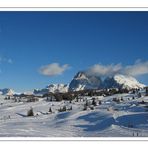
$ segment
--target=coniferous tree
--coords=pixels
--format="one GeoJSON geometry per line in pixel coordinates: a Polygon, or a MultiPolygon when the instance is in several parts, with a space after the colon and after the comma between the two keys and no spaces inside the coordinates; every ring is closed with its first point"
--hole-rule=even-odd
{"type": "Polygon", "coordinates": [[[95,98],[93,98],[92,105],[97,106],[97,104],[95,100],[95,98]]]}
{"type": "Polygon", "coordinates": [[[87,105],[85,103],[84,106],[83,111],[86,111],[87,109],[87,105]]]}
{"type": "Polygon", "coordinates": [[[50,106],[49,111],[51,114],[52,112],[52,110],[50,106]]]}
{"type": "Polygon", "coordinates": [[[63,111],[66,111],[66,106],[63,106],[63,111]]]}
{"type": "Polygon", "coordinates": [[[31,107],[29,111],[28,109],[27,116],[34,116],[33,108],[31,107]]]}
{"type": "Polygon", "coordinates": [[[72,110],[72,106],[71,105],[70,110],[72,110]]]}
{"type": "Polygon", "coordinates": [[[102,103],[100,99],[99,101],[99,105],[103,104],[102,103]]]}
{"type": "Polygon", "coordinates": [[[148,96],[148,87],[146,87],[146,96],[148,96]]]}

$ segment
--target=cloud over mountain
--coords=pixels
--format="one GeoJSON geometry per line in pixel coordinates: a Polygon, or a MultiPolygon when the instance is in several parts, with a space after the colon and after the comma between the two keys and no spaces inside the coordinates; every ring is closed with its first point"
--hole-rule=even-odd
{"type": "Polygon", "coordinates": [[[41,67],[39,70],[39,71],[42,75],[51,76],[60,75],[61,74],[68,69],[69,69],[69,65],[67,64],[61,65],[58,63],[52,63],[41,67]]]}
{"type": "Polygon", "coordinates": [[[117,74],[123,74],[133,76],[138,76],[146,74],[148,74],[148,61],[144,61],[144,62],[140,60],[137,61],[132,65],[123,66],[121,63],[117,64],[104,65],[100,64],[96,64],[90,67],[86,70],[85,69],[85,73],[89,75],[102,76],[111,76],[117,74]]]}
{"type": "Polygon", "coordinates": [[[143,61],[138,61],[137,63],[136,61],[134,65],[132,65],[126,66],[124,70],[125,74],[133,76],[137,76],[141,75],[148,74],[148,61],[142,62],[143,61]]]}
{"type": "Polygon", "coordinates": [[[122,68],[121,64],[113,65],[115,64],[108,65],[97,64],[93,65],[93,66],[88,68],[85,72],[89,75],[102,76],[106,76],[113,75],[120,72],[122,68]]]}

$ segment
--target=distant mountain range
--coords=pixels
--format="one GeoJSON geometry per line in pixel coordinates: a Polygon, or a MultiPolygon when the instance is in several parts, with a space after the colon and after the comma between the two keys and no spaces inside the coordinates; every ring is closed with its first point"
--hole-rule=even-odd
{"type": "MultiPolygon", "coordinates": [[[[88,75],[84,72],[78,72],[69,84],[52,84],[42,89],[35,89],[32,91],[26,92],[23,94],[30,94],[41,95],[49,93],[64,93],[70,91],[79,91],[89,89],[95,89],[112,88],[125,88],[129,89],[136,88],[144,88],[145,86],[146,85],[142,84],[139,82],[133,77],[125,75],[117,74],[113,76],[109,76],[103,79],[101,77],[97,76],[92,76],[88,75]]],[[[16,94],[12,89],[6,88],[4,89],[0,89],[0,94],[3,95],[11,95],[16,94]]]]}
{"type": "Polygon", "coordinates": [[[95,89],[112,88],[125,88],[129,89],[136,88],[144,88],[145,86],[146,85],[142,84],[139,82],[133,77],[125,75],[117,74],[116,75],[107,77],[106,77],[103,81],[101,77],[96,76],[92,76],[88,75],[84,72],[78,72],[74,77],[70,83],[71,84],[52,84],[43,89],[35,89],[33,93],[36,94],[44,94],[52,92],[53,93],[60,92],[62,93],[70,91],[78,91],[88,89],[95,89]]]}

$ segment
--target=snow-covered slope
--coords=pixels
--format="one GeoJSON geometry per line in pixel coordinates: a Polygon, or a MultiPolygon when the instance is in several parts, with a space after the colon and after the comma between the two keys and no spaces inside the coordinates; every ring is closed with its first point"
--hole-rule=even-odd
{"type": "Polygon", "coordinates": [[[101,81],[100,77],[93,76],[89,76],[87,75],[83,72],[78,72],[74,78],[71,82],[69,86],[69,91],[77,91],[87,89],[98,89],[101,85],[102,81],[101,81]]]}
{"type": "Polygon", "coordinates": [[[46,88],[42,89],[35,89],[33,93],[36,94],[46,94],[51,92],[52,93],[58,93],[56,92],[64,93],[68,91],[68,85],[62,84],[50,84],[52,85],[48,85],[46,88]]]}
{"type": "Polygon", "coordinates": [[[10,95],[10,96],[14,94],[14,91],[13,90],[8,88],[3,88],[5,89],[0,89],[0,94],[3,95],[10,95]]]}
{"type": "Polygon", "coordinates": [[[119,74],[116,75],[112,77],[107,77],[104,81],[103,86],[106,88],[115,88],[113,87],[118,88],[125,88],[129,89],[134,88],[141,88],[145,87],[145,85],[140,83],[141,82],[139,82],[134,78],[133,77],[119,74]]]}
{"type": "Polygon", "coordinates": [[[67,100],[55,102],[57,101],[47,101],[46,98],[39,98],[39,101],[33,102],[17,102],[14,100],[5,100],[3,96],[0,95],[0,125],[1,129],[0,133],[0,137],[48,137],[99,137],[138,137],[148,137],[148,126],[147,109],[148,97],[146,96],[138,98],[136,94],[117,94],[110,96],[94,96],[90,97],[80,96],[84,98],[89,102],[88,107],[85,111],[84,108],[86,101],[79,101],[77,102],[75,98],[71,103],[67,100]],[[31,106],[33,109],[34,116],[27,116],[27,113],[31,106]],[[97,106],[92,106],[92,98],[96,97],[97,106]],[[58,110],[66,105],[67,111],[59,112],[58,110]],[[120,102],[113,101],[114,98],[117,98],[121,100],[120,102]],[[72,110],[67,110],[71,107],[72,105],[72,110]],[[51,108],[52,112],[49,112],[49,108],[51,108]],[[143,100],[146,104],[142,104],[143,100]],[[102,103],[99,104],[100,99],[102,103]],[[93,109],[90,108],[93,107],[93,109]]]}

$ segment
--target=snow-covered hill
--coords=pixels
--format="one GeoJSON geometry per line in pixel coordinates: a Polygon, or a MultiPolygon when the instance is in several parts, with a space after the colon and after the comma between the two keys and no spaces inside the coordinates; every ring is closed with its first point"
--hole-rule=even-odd
{"type": "Polygon", "coordinates": [[[147,112],[148,98],[147,96],[137,97],[137,94],[116,94],[111,96],[91,96],[93,97],[80,96],[80,98],[84,98],[84,101],[75,99],[70,102],[65,100],[56,102],[57,101],[47,101],[46,98],[39,98],[39,101],[33,102],[24,102],[21,100],[17,102],[14,100],[5,100],[0,94],[0,137],[148,137],[148,118],[147,112]],[[31,106],[33,110],[34,116],[27,116],[27,113],[31,106]],[[66,106],[67,111],[59,111],[59,109],[63,107],[66,106]],[[95,97],[96,105],[91,104],[95,97]],[[86,103],[87,101],[87,108],[84,110],[86,103]],[[51,108],[52,112],[49,112],[49,108],[51,108]],[[121,100],[119,101],[115,100],[115,98],[121,100]],[[101,104],[99,103],[101,100],[101,104]]]}
{"type": "Polygon", "coordinates": [[[141,82],[138,82],[134,77],[118,74],[112,77],[108,77],[104,80],[103,85],[105,88],[125,88],[129,89],[136,88],[141,88],[145,87],[145,85],[140,83],[141,82]]]}

